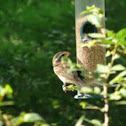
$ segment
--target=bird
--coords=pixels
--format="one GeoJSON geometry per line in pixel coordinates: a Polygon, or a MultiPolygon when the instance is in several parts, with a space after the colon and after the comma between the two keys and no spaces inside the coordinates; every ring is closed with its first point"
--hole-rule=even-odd
{"type": "Polygon", "coordinates": [[[63,87],[62,85],[63,91],[67,92],[65,91],[69,90],[66,86],[67,83],[73,84],[75,85],[80,89],[85,86],[88,87],[88,86],[84,84],[84,83],[78,76],[77,71],[74,71],[70,73],[67,72],[70,67],[69,67],[67,63],[62,61],[63,56],[64,57],[67,57],[71,54],[67,51],[63,51],[59,52],[55,54],[52,61],[53,67],[54,72],[63,83],[63,87]]]}
{"type": "Polygon", "coordinates": [[[83,34],[83,36],[81,40],[81,43],[85,43],[85,44],[89,42],[89,40],[93,40],[93,38],[92,38],[87,34],[83,34]]]}

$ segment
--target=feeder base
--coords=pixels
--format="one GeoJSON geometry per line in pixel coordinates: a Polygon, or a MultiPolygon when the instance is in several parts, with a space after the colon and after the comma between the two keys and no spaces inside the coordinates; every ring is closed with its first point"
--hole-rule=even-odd
{"type": "Polygon", "coordinates": [[[103,96],[101,95],[91,94],[83,93],[79,93],[73,97],[76,99],[83,99],[96,98],[103,98],[103,96]]]}
{"type": "MultiPolygon", "coordinates": [[[[94,94],[80,93],[78,90],[77,95],[74,96],[75,99],[83,99],[96,98],[103,98],[103,96],[101,95],[94,94]]],[[[113,88],[121,85],[119,84],[112,84],[114,85],[110,85],[110,87],[114,87],[113,88]]]]}

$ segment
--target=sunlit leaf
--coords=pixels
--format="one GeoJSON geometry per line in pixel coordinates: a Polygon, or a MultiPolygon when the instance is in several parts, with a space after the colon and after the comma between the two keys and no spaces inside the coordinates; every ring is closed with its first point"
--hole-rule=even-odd
{"type": "Polygon", "coordinates": [[[89,22],[90,22],[96,26],[97,27],[102,27],[102,19],[100,18],[98,17],[100,16],[90,15],[88,17],[89,22]]]}
{"type": "Polygon", "coordinates": [[[101,90],[99,87],[94,87],[94,93],[96,94],[100,94],[101,90]]]}
{"type": "Polygon", "coordinates": [[[89,87],[83,87],[82,89],[81,87],[81,92],[86,93],[92,93],[94,91],[89,87]]]}
{"type": "Polygon", "coordinates": [[[1,102],[0,105],[1,106],[7,106],[14,105],[14,102],[12,101],[3,101],[5,102],[1,102]]]}
{"type": "Polygon", "coordinates": [[[96,8],[96,6],[94,5],[90,6],[87,6],[86,9],[88,10],[92,10],[96,8]]]}
{"type": "Polygon", "coordinates": [[[119,54],[115,54],[115,56],[113,56],[114,61],[115,60],[120,58],[120,55],[119,54]]]}
{"type": "Polygon", "coordinates": [[[113,72],[114,71],[121,71],[126,69],[123,65],[119,64],[118,64],[112,67],[113,72]]]}
{"type": "Polygon", "coordinates": [[[99,110],[101,109],[97,106],[90,105],[92,106],[86,106],[85,109],[90,109],[95,110],[99,110]]]}
{"type": "Polygon", "coordinates": [[[4,96],[6,92],[6,91],[0,84],[0,96],[4,96]]]}
{"type": "Polygon", "coordinates": [[[88,122],[89,123],[93,124],[95,126],[103,126],[103,125],[100,120],[95,119],[91,120],[85,118],[84,120],[88,122]]]}
{"type": "Polygon", "coordinates": [[[103,14],[103,10],[100,8],[98,8],[94,5],[90,6],[87,6],[86,9],[91,12],[93,13],[91,14],[98,15],[103,14]]]}
{"type": "MultiPolygon", "coordinates": [[[[120,78],[124,77],[126,74],[126,70],[124,71],[123,71],[120,73],[113,79],[109,82],[109,84],[113,84],[119,81],[120,78]]],[[[122,80],[123,79],[121,79],[121,80],[122,80]]]]}
{"type": "Polygon", "coordinates": [[[98,64],[97,67],[97,71],[101,73],[108,73],[109,71],[109,66],[100,64],[98,64]]]}
{"type": "Polygon", "coordinates": [[[101,39],[100,41],[106,44],[114,45],[115,44],[112,40],[108,39],[101,39]]]}
{"type": "Polygon", "coordinates": [[[126,89],[125,88],[121,88],[119,91],[122,96],[125,97],[126,97],[126,89]]]}
{"type": "Polygon", "coordinates": [[[81,116],[80,118],[75,125],[75,126],[79,126],[83,123],[84,119],[84,116],[81,116]]]}
{"type": "Polygon", "coordinates": [[[68,85],[67,87],[70,89],[74,89],[74,85],[68,85]]]}
{"type": "Polygon", "coordinates": [[[118,44],[120,45],[121,44],[125,44],[126,46],[126,28],[123,28],[125,29],[121,29],[116,35],[117,40],[118,38],[118,44]]]}
{"type": "Polygon", "coordinates": [[[115,103],[118,105],[126,105],[126,101],[119,101],[115,103]]]}
{"type": "Polygon", "coordinates": [[[109,95],[110,100],[120,100],[122,98],[119,92],[117,91],[109,95]]]}
{"type": "Polygon", "coordinates": [[[83,109],[86,107],[86,103],[85,102],[81,102],[80,105],[83,109]]]}
{"type": "Polygon", "coordinates": [[[13,93],[13,90],[9,84],[8,83],[5,87],[5,90],[8,91],[6,92],[10,94],[13,93]]]}
{"type": "Polygon", "coordinates": [[[81,12],[81,15],[87,14],[92,12],[91,11],[87,11],[89,10],[81,12]]]}
{"type": "Polygon", "coordinates": [[[107,34],[108,38],[109,37],[113,38],[117,35],[113,32],[115,31],[108,31],[107,34]]]}
{"type": "Polygon", "coordinates": [[[101,126],[102,124],[99,120],[95,119],[91,120],[91,123],[98,126],[101,126]]]}
{"type": "Polygon", "coordinates": [[[121,38],[125,38],[126,36],[126,28],[122,29],[116,34],[116,37],[120,39],[121,38]]]}
{"type": "Polygon", "coordinates": [[[91,34],[87,34],[92,38],[100,38],[98,39],[102,38],[106,38],[105,37],[103,34],[99,33],[89,33],[91,34]]]}
{"type": "Polygon", "coordinates": [[[112,52],[111,51],[107,51],[106,53],[106,57],[108,57],[112,55],[112,52]]]}
{"type": "Polygon", "coordinates": [[[38,114],[34,113],[29,113],[24,115],[23,120],[25,122],[31,122],[40,121],[44,121],[42,117],[38,114]]]}

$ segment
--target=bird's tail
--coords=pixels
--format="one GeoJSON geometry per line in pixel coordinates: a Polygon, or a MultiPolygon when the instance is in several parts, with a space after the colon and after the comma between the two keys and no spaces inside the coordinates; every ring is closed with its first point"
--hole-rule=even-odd
{"type": "Polygon", "coordinates": [[[102,87],[104,85],[100,82],[96,81],[96,80],[88,84],[86,84],[80,79],[77,83],[77,87],[81,89],[82,87],[86,87],[93,88],[97,86],[100,87],[102,87]]]}
{"type": "Polygon", "coordinates": [[[101,82],[97,82],[99,81],[95,80],[92,82],[88,84],[92,87],[97,87],[95,86],[102,87],[103,85],[103,83],[101,82]]]}
{"type": "Polygon", "coordinates": [[[76,86],[81,89],[83,87],[87,87],[91,88],[90,85],[86,84],[80,79],[77,81],[77,85],[76,86]]]}

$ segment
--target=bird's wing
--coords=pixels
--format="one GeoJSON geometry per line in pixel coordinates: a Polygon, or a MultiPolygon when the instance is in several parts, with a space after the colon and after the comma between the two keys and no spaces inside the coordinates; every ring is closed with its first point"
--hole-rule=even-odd
{"type": "Polygon", "coordinates": [[[77,80],[78,77],[77,72],[78,71],[74,71],[70,73],[68,73],[69,68],[71,68],[66,64],[68,63],[62,63],[62,69],[63,67],[62,71],[63,70],[61,73],[63,77],[64,75],[64,77],[69,79],[70,80],[77,80]]]}

